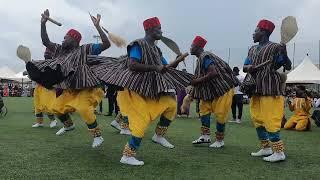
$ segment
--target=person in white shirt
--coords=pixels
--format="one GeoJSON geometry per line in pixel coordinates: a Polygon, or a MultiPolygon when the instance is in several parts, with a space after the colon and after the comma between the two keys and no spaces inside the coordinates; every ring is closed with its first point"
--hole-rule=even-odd
{"type": "Polygon", "coordinates": [[[317,99],[316,97],[315,100],[314,107],[317,108],[320,106],[320,98],[317,99]]]}
{"type": "MultiPolygon", "coordinates": [[[[240,87],[238,86],[236,87],[235,88],[235,93],[233,97],[232,104],[231,109],[232,107],[232,111],[233,119],[229,121],[232,122],[241,123],[242,114],[243,108],[243,94],[240,90],[240,87]],[[237,109],[238,106],[238,117],[236,111],[237,109]]],[[[239,72],[240,71],[238,67],[234,67],[233,70],[234,75],[237,77],[241,84],[243,82],[244,78],[244,76],[240,75],[239,72]]]]}

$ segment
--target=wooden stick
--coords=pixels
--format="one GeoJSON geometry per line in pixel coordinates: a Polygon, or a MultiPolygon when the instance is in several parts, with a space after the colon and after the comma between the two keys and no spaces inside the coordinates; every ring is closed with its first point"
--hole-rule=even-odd
{"type": "Polygon", "coordinates": [[[269,60],[260,64],[255,67],[257,69],[262,67],[272,62],[273,61],[269,60]]]}
{"type": "Polygon", "coordinates": [[[41,16],[45,18],[54,24],[59,25],[57,26],[61,26],[63,25],[59,22],[58,22],[55,20],[49,17],[44,14],[41,14],[41,16]]]}
{"type": "Polygon", "coordinates": [[[180,61],[181,63],[181,60],[184,64],[186,66],[185,62],[185,58],[190,54],[188,53],[183,53],[185,54],[181,54],[176,60],[180,61]],[[182,60],[182,59],[183,59],[184,60],[182,60]]]}
{"type": "Polygon", "coordinates": [[[100,26],[108,35],[109,33],[109,31],[102,26],[100,26]]]}

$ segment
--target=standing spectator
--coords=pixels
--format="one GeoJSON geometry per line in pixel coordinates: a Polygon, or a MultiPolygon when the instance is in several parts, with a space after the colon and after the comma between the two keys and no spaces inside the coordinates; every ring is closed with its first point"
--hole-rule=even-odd
{"type": "Polygon", "coordinates": [[[4,85],[3,95],[4,97],[8,97],[9,95],[9,88],[7,84],[4,85]]]}
{"type": "MultiPolygon", "coordinates": [[[[232,122],[241,123],[242,114],[243,108],[243,94],[240,90],[240,87],[238,86],[236,87],[235,88],[235,93],[233,97],[232,104],[231,109],[232,107],[232,111],[233,119],[229,121],[232,122]],[[238,115],[237,117],[236,109],[238,106],[238,115]]],[[[233,70],[234,75],[236,76],[241,83],[243,82],[244,78],[243,76],[239,74],[239,69],[238,67],[234,67],[233,70]]]]}
{"type": "Polygon", "coordinates": [[[15,97],[20,96],[18,94],[19,88],[17,84],[16,83],[13,87],[13,96],[15,97]]]}
{"type": "Polygon", "coordinates": [[[4,97],[3,96],[3,85],[1,83],[0,88],[0,96],[4,97]]]}
{"type": "Polygon", "coordinates": [[[108,100],[109,110],[108,114],[105,116],[112,116],[113,112],[114,111],[117,116],[119,109],[119,108],[117,104],[117,99],[116,101],[117,93],[117,87],[113,85],[108,85],[107,88],[107,96],[108,100]]]}

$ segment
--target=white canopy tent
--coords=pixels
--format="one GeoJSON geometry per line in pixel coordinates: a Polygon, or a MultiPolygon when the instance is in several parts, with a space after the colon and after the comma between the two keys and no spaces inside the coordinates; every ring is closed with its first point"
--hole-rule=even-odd
{"type": "Polygon", "coordinates": [[[241,75],[244,77],[246,76],[246,73],[243,72],[243,68],[238,69],[240,70],[239,73],[241,75]]]}
{"type": "Polygon", "coordinates": [[[27,77],[29,76],[23,75],[24,70],[18,73],[16,73],[8,67],[6,66],[3,67],[0,67],[0,79],[15,80],[13,81],[22,82],[28,82],[32,81],[27,77]]]}
{"type": "Polygon", "coordinates": [[[23,75],[23,72],[25,71],[22,71],[16,74],[11,78],[10,79],[20,82],[30,82],[31,81],[28,77],[27,75],[23,75]]]}
{"type": "Polygon", "coordinates": [[[15,76],[16,73],[8,67],[6,66],[2,66],[4,67],[0,67],[0,79],[9,79],[15,76]]]}
{"type": "Polygon", "coordinates": [[[313,84],[320,84],[320,71],[312,62],[308,56],[307,55],[304,59],[295,69],[288,73],[286,83],[294,83],[313,84]]]}

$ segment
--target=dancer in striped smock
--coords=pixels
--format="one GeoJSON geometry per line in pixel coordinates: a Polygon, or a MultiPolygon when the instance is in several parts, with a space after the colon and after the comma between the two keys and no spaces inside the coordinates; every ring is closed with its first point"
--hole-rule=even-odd
{"type": "Polygon", "coordinates": [[[210,134],[211,134],[210,130],[211,112],[215,115],[217,120],[216,125],[216,133],[215,131],[216,138],[215,142],[208,147],[215,148],[220,148],[224,146],[224,139],[225,125],[231,106],[234,93],[234,87],[238,85],[238,80],[233,74],[232,70],[227,63],[226,63],[220,58],[214,54],[210,52],[203,50],[207,42],[204,38],[197,36],[194,40],[191,46],[190,53],[193,55],[197,56],[197,64],[195,72],[195,76],[191,83],[194,87],[190,93],[190,96],[195,99],[200,99],[199,112],[201,120],[202,127],[201,128],[201,136],[197,139],[191,143],[196,144],[211,143],[210,134]]]}
{"type": "MultiPolygon", "coordinates": [[[[59,130],[56,134],[61,135],[68,131],[74,129],[74,125],[70,117],[69,113],[77,111],[86,123],[89,131],[92,135],[94,139],[92,145],[93,148],[100,146],[103,141],[100,128],[98,126],[94,112],[95,108],[103,98],[104,92],[99,86],[101,82],[90,69],[89,65],[87,65],[87,55],[97,55],[106,49],[110,47],[110,43],[106,35],[101,28],[99,24],[101,16],[97,14],[97,18],[91,17],[92,21],[98,32],[102,40],[102,44],[89,44],[79,45],[81,40],[81,35],[77,30],[72,29],[67,32],[61,45],[51,42],[47,34],[46,27],[47,18],[42,17],[41,22],[41,36],[43,44],[51,51],[53,52],[53,59],[42,61],[34,61],[28,62],[26,66],[31,79],[49,88],[53,86],[64,89],[62,93],[55,101],[52,110],[64,124],[64,127],[59,130]]],[[[49,17],[49,11],[47,10],[43,13],[49,17]]]]}
{"type": "MultiPolygon", "coordinates": [[[[152,141],[158,143],[167,148],[174,148],[174,146],[164,137],[170,124],[175,118],[177,110],[177,106],[174,89],[182,89],[189,85],[193,75],[174,69],[179,63],[183,61],[187,54],[182,55],[169,64],[163,56],[159,47],[156,46],[155,41],[160,40],[162,36],[161,25],[158,18],[154,17],[144,21],[145,37],[134,41],[129,44],[127,49],[128,55],[121,57],[117,60],[106,62],[107,58],[101,56],[101,62],[105,61],[106,67],[113,63],[113,68],[109,69],[104,67],[104,63],[97,65],[94,69],[98,77],[107,83],[116,85],[124,88],[124,91],[118,91],[117,100],[122,114],[128,117],[129,121],[129,125],[132,135],[129,141],[125,146],[123,151],[123,155],[120,161],[122,163],[132,165],[143,165],[144,161],[140,161],[135,158],[136,152],[140,146],[144,134],[151,122],[160,116],[160,120],[157,126],[152,141]]],[[[99,61],[99,58],[95,57],[95,60],[99,61]]]]}
{"type": "MultiPolygon", "coordinates": [[[[291,63],[287,55],[285,45],[274,43],[269,41],[269,37],[273,31],[275,27],[271,21],[265,20],[261,20],[258,24],[253,37],[254,42],[260,43],[251,47],[249,51],[248,56],[244,64],[244,71],[249,72],[255,83],[252,89],[252,96],[250,102],[250,111],[252,120],[257,132],[258,137],[261,142],[262,148],[257,152],[251,153],[252,156],[269,156],[263,158],[265,161],[274,162],[285,160],[284,145],[280,138],[280,133],[281,123],[284,113],[284,100],[280,74],[276,70],[283,66],[288,70],[291,69],[291,63]],[[271,62],[263,66],[257,66],[269,61],[271,62]]],[[[242,84],[246,84],[247,76],[242,84]]]]}
{"type": "MultiPolygon", "coordinates": [[[[43,114],[47,112],[47,115],[50,120],[50,128],[53,128],[57,126],[57,122],[54,115],[52,111],[52,107],[51,107],[55,101],[56,97],[56,91],[53,89],[47,89],[41,85],[40,84],[36,84],[34,91],[34,106],[36,119],[36,123],[31,126],[34,128],[43,127],[44,125],[43,120],[44,122],[44,118],[43,114]]],[[[44,54],[44,59],[52,59],[52,53],[47,47],[44,54]]]]}

